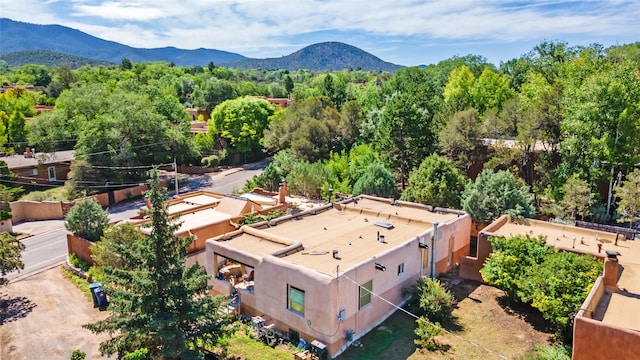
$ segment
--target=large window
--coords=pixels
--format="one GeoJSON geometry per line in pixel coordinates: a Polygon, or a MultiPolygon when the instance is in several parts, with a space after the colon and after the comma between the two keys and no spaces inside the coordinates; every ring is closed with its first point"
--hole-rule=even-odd
{"type": "Polygon", "coordinates": [[[372,280],[371,280],[359,286],[359,309],[361,309],[370,303],[371,303],[372,297],[371,290],[372,292],[372,280]]]}
{"type": "Polygon", "coordinates": [[[290,285],[288,285],[288,309],[300,314],[300,315],[304,315],[305,297],[305,293],[304,291],[290,285]]]}

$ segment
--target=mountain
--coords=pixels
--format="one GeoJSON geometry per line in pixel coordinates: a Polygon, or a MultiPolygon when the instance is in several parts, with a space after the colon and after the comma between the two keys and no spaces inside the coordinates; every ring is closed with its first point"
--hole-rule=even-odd
{"type": "Polygon", "coordinates": [[[393,72],[402,66],[386,62],[373,55],[353,46],[338,42],[325,42],[308,46],[287,56],[264,59],[251,59],[236,53],[210,49],[185,50],[172,47],[146,49],[130,47],[116,42],[104,40],[74,29],[58,25],[38,25],[15,21],[5,18],[0,18],[0,55],[4,55],[11,60],[10,66],[18,66],[29,63],[35,63],[51,66],[68,65],[72,63],[82,64],[84,60],[61,57],[58,63],[52,61],[63,54],[113,63],[120,63],[123,57],[135,62],[167,61],[179,66],[206,65],[210,62],[219,65],[236,68],[257,68],[294,70],[303,69],[318,71],[351,69],[376,70],[393,72]],[[40,53],[22,52],[27,50],[52,51],[40,53]]]}
{"type": "Polygon", "coordinates": [[[97,66],[102,65],[106,66],[114,64],[111,62],[87,58],[46,50],[24,50],[1,55],[0,56],[0,60],[6,61],[9,67],[18,67],[27,64],[35,64],[44,65],[50,67],[67,66],[73,69],[86,65],[97,66]]]}
{"type": "Polygon", "coordinates": [[[324,42],[308,46],[289,55],[278,58],[258,59],[248,59],[224,64],[224,66],[234,68],[252,68],[285,69],[289,70],[304,69],[315,71],[332,71],[353,68],[359,68],[365,70],[376,70],[393,72],[401,67],[401,66],[384,61],[375,56],[356,47],[339,42],[324,42]]]}
{"type": "Polygon", "coordinates": [[[186,50],[171,47],[147,49],[135,48],[111,41],[104,40],[74,29],[58,25],[38,25],[15,21],[5,18],[0,18],[0,55],[25,50],[45,50],[116,63],[120,63],[123,58],[127,58],[135,62],[162,61],[172,62],[178,66],[199,65],[205,65],[212,61],[216,64],[241,60],[247,58],[239,54],[218,50],[208,49],[186,50]]]}

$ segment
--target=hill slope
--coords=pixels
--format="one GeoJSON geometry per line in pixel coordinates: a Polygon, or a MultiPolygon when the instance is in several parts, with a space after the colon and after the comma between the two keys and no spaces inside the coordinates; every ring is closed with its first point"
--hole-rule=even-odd
{"type": "Polygon", "coordinates": [[[33,64],[44,65],[50,67],[67,66],[73,69],[86,65],[96,66],[103,65],[107,66],[113,64],[112,62],[92,59],[46,50],[24,50],[1,55],[0,56],[0,60],[6,61],[9,67],[18,67],[27,64],[33,64]]]}
{"type": "Polygon", "coordinates": [[[148,49],[135,48],[111,41],[104,40],[74,29],[58,25],[38,25],[15,21],[5,18],[0,18],[0,37],[2,41],[0,48],[0,55],[25,50],[48,50],[66,54],[118,63],[125,57],[135,62],[156,61],[163,61],[172,62],[177,65],[185,66],[192,65],[205,65],[212,61],[216,64],[241,60],[246,58],[239,54],[224,51],[208,49],[186,50],[171,47],[148,49]]]}
{"type": "Polygon", "coordinates": [[[308,46],[289,55],[279,58],[257,59],[248,59],[231,63],[224,64],[224,66],[235,68],[252,68],[285,69],[289,70],[304,69],[315,71],[330,71],[347,69],[352,68],[360,68],[364,70],[376,70],[393,72],[401,67],[401,66],[386,62],[373,55],[358,48],[350,45],[338,42],[324,42],[308,46]]]}
{"type": "Polygon", "coordinates": [[[10,66],[18,66],[29,63],[36,63],[50,66],[69,65],[76,62],[81,65],[87,61],[77,59],[72,61],[68,58],[61,58],[62,54],[114,63],[120,63],[124,57],[136,62],[166,61],[181,66],[216,64],[236,68],[257,68],[294,70],[303,69],[318,71],[353,69],[388,71],[393,72],[402,66],[386,62],[373,55],[353,46],[338,42],[325,42],[308,46],[287,56],[265,59],[249,59],[239,54],[219,50],[207,49],[185,50],[171,47],[147,49],[135,48],[111,41],[104,40],[70,28],[58,25],[38,25],[15,21],[5,18],[0,18],[0,55],[9,54],[10,66]],[[27,50],[41,50],[59,53],[58,55],[44,53],[23,52],[27,50]],[[56,57],[60,58],[58,62],[53,61],[56,57]]]}

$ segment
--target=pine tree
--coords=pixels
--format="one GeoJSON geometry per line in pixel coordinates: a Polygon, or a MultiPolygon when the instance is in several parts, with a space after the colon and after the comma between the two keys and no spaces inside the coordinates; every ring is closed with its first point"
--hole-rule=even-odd
{"type": "Polygon", "coordinates": [[[109,297],[111,315],[104,320],[84,326],[96,333],[108,332],[112,337],[99,345],[103,356],[118,353],[118,359],[138,349],[146,348],[150,358],[179,359],[199,358],[197,350],[201,347],[214,344],[218,338],[223,335],[230,318],[221,310],[227,303],[223,297],[207,296],[207,281],[209,277],[200,265],[185,266],[186,249],[193,239],[189,237],[176,237],[174,233],[180,225],[175,219],[168,219],[167,209],[163,201],[167,197],[166,189],[160,188],[157,170],[152,170],[148,195],[152,205],[150,212],[150,234],[141,241],[119,244],[114,251],[133,261],[125,267],[104,266],[105,290],[109,297]]]}

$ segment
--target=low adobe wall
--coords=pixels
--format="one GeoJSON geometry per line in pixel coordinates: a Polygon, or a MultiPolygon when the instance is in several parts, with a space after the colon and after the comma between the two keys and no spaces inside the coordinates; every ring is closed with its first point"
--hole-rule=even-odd
{"type": "MultiPolygon", "coordinates": [[[[55,220],[62,219],[77,202],[85,199],[92,198],[99,202],[104,209],[110,205],[109,197],[109,193],[102,193],[96,195],[76,200],[72,202],[54,201],[36,201],[22,200],[11,202],[10,206],[12,214],[12,222],[16,224],[26,220],[30,221],[37,220],[55,220]]],[[[141,184],[134,187],[113,191],[114,203],[118,203],[128,199],[142,195],[144,191],[148,190],[148,184],[141,184]]],[[[160,187],[166,187],[168,183],[167,180],[160,180],[160,187]]]]}
{"type": "Polygon", "coordinates": [[[14,223],[18,223],[24,220],[45,220],[62,219],[64,216],[62,202],[60,201],[44,201],[40,202],[36,201],[21,200],[19,201],[11,202],[10,206],[12,214],[12,220],[14,223]]]}
{"type": "Polygon", "coordinates": [[[572,360],[584,360],[633,359],[637,358],[640,353],[640,333],[616,327],[585,317],[580,316],[575,318],[573,336],[573,343],[572,360]]]}
{"type": "Polygon", "coordinates": [[[93,243],[85,239],[76,236],[72,234],[68,233],[67,238],[68,254],[74,254],[81,260],[90,265],[93,265],[93,262],[89,248],[93,243]]]}

